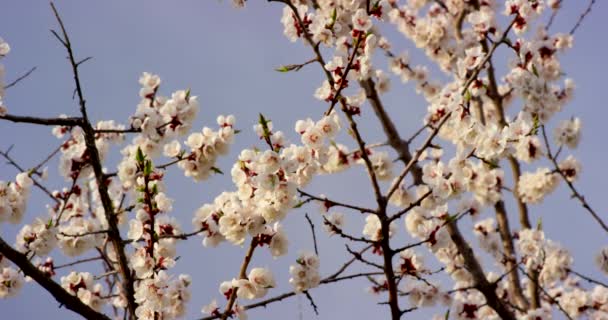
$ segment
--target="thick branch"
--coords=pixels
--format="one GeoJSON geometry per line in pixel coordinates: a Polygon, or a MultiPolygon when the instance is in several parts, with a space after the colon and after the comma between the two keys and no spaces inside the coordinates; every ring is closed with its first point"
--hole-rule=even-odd
{"type": "Polygon", "coordinates": [[[42,125],[51,126],[64,126],[71,127],[80,125],[83,119],[74,117],[68,118],[42,118],[26,116],[20,116],[7,114],[5,115],[0,115],[0,119],[9,121],[17,123],[26,123],[42,125]]]}
{"type": "Polygon", "coordinates": [[[25,275],[31,278],[50,293],[58,302],[67,308],[87,319],[99,319],[110,320],[110,318],[94,310],[87,305],[83,303],[80,299],[64,290],[61,286],[48,277],[35,266],[29,262],[26,256],[10,247],[1,237],[0,239],[0,252],[5,257],[11,261],[21,269],[25,275]]]}
{"type": "Polygon", "coordinates": [[[109,229],[108,235],[111,241],[118,259],[119,269],[123,279],[123,288],[127,303],[127,307],[131,319],[136,319],[135,312],[137,305],[134,299],[134,279],[129,268],[123,242],[118,227],[117,217],[114,213],[112,201],[109,195],[102,167],[100,156],[95,141],[95,132],[88,118],[86,107],[86,101],[84,98],[78,71],[78,64],[75,59],[69,38],[63,23],[53,3],[51,3],[51,7],[60,26],[63,34],[63,39],[59,39],[65,47],[68,53],[69,59],[72,69],[82,117],[82,122],[80,125],[84,132],[85,143],[90,156],[90,160],[96,179],[98,189],[109,229]]]}
{"type": "Polygon", "coordinates": [[[481,266],[477,260],[472,249],[462,236],[455,222],[451,222],[446,225],[446,228],[452,240],[458,249],[464,260],[465,267],[473,277],[474,285],[484,296],[488,305],[503,319],[507,320],[510,319],[515,320],[515,317],[500,298],[496,295],[496,285],[489,283],[481,266]]]}
{"type": "MultiPolygon", "coordinates": [[[[407,165],[411,161],[412,156],[409,150],[409,145],[408,141],[402,139],[390,117],[386,112],[378,94],[376,90],[374,81],[370,77],[370,79],[358,82],[364,90],[372,108],[381,123],[388,140],[388,144],[398,153],[400,159],[407,165]]],[[[411,170],[414,181],[417,185],[422,183],[422,170],[418,165],[414,165],[411,170]]]]}

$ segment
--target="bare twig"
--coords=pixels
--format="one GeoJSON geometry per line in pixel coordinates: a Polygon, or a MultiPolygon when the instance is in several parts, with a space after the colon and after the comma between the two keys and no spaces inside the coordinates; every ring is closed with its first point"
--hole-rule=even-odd
{"type": "Polygon", "coordinates": [[[552,155],[549,141],[546,132],[545,126],[542,124],[541,129],[544,141],[546,146],[547,152],[547,156],[552,163],[556,172],[560,175],[572,192],[572,196],[578,200],[581,204],[592,216],[605,231],[608,232],[608,226],[588,203],[583,195],[577,190],[572,182],[568,180],[568,178],[562,170],[560,170],[559,165],[556,158],[552,155]]]}
{"type": "Polygon", "coordinates": [[[588,14],[591,13],[593,5],[595,4],[596,0],[590,0],[588,5],[584,12],[581,14],[576,23],[570,31],[569,34],[572,35],[573,35],[580,26],[588,14]]]}
{"type": "Polygon", "coordinates": [[[308,214],[307,212],[305,215],[305,217],[308,222],[311,229],[312,236],[314,245],[315,254],[318,256],[319,254],[316,236],[315,229],[315,227],[313,223],[308,214]]]}
{"type": "Polygon", "coordinates": [[[5,90],[10,88],[14,86],[32,74],[37,68],[38,67],[34,66],[28,71],[24,74],[16,79],[10,83],[4,86],[4,88],[5,90]]]}

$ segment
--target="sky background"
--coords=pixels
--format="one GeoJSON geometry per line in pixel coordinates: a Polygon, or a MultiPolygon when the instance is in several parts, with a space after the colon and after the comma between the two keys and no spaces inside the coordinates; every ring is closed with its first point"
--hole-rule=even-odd
{"type": "MultiPolygon", "coordinates": [[[[198,96],[202,108],[193,128],[216,127],[215,119],[218,114],[236,114],[238,128],[244,130],[237,137],[229,155],[220,159],[218,166],[227,174],[241,149],[261,145],[251,130],[260,112],[274,121],[275,129],[283,130],[294,144],[299,140],[292,128],[296,120],[308,117],[318,120],[327,105],[315,99],[312,94],[324,78],[317,65],[308,66],[297,73],[282,74],[272,70],[280,65],[304,62],[313,57],[310,48],[289,42],[284,36],[280,19],[283,5],[252,0],[244,10],[233,9],[229,1],[58,1],[57,6],[68,29],[77,57],[94,57],[81,67],[81,77],[90,117],[95,120],[112,119],[125,124],[138,103],[139,75],[145,71],[159,74],[162,80],[161,93],[169,96],[174,90],[191,88],[192,95],[198,96]]],[[[7,92],[5,102],[11,114],[53,117],[61,114],[78,115],[77,103],[72,99],[73,81],[63,48],[48,30],[57,26],[47,1],[4,1],[0,5],[0,34],[12,47],[11,53],[1,62],[5,65],[7,83],[36,65],[37,70],[28,78],[7,92]]],[[[577,84],[575,98],[557,118],[564,119],[576,115],[583,120],[583,139],[578,149],[571,152],[583,162],[583,172],[577,186],[604,219],[608,205],[606,160],[608,156],[605,101],[608,47],[606,39],[608,7],[599,1],[575,36],[575,47],[561,58],[564,70],[577,84]]],[[[593,264],[593,257],[606,242],[607,236],[575,200],[570,200],[568,191],[562,186],[542,204],[530,207],[532,222],[541,218],[547,235],[569,248],[575,258],[574,270],[603,279],[593,264]]],[[[367,281],[359,280],[321,287],[311,291],[321,313],[316,317],[305,298],[297,297],[250,313],[250,319],[344,319],[386,318],[389,308],[375,304],[387,298],[367,294],[367,281]]],[[[202,247],[201,237],[179,244],[180,259],[171,274],[187,273],[193,275],[192,297],[185,320],[201,317],[200,308],[216,297],[219,302],[218,284],[237,275],[245,249],[225,243],[216,249],[202,247]]],[[[312,239],[303,213],[309,212],[316,222],[319,239],[322,275],[332,274],[348,257],[342,238],[328,238],[322,231],[317,205],[310,205],[290,213],[284,223],[290,239],[289,255],[273,261],[266,249],[257,251],[251,266],[271,267],[279,287],[270,291],[267,298],[290,290],[288,269],[301,249],[312,249],[312,239]]],[[[168,195],[176,200],[172,214],[180,220],[185,231],[192,230],[191,219],[195,210],[223,191],[234,189],[229,175],[217,175],[202,183],[194,183],[174,167],[167,176],[168,195]]],[[[15,144],[12,154],[25,168],[35,165],[61,143],[50,134],[51,128],[0,122],[0,149],[15,144]]],[[[76,319],[75,313],[59,308],[52,296],[35,284],[26,284],[18,298],[0,300],[0,319],[76,319]]],[[[334,199],[372,206],[373,198],[363,167],[339,175],[317,178],[305,189],[314,194],[325,194],[334,199]]],[[[382,98],[403,136],[408,136],[420,127],[427,105],[416,93],[412,84],[404,85],[393,78],[393,90],[382,98]]],[[[552,30],[566,32],[573,26],[588,1],[565,1],[552,30]]],[[[371,143],[385,141],[381,129],[370,109],[365,105],[360,126],[366,141],[371,143]]],[[[415,64],[429,62],[412,44],[389,27],[384,29],[396,52],[408,50],[415,64]]],[[[24,222],[28,223],[38,216],[45,216],[48,199],[34,188],[24,222]]],[[[347,212],[347,229],[354,234],[360,233],[363,218],[356,213],[347,212]]],[[[46,183],[50,189],[60,189],[65,183],[56,176],[57,159],[48,164],[52,176],[46,183]]],[[[18,227],[2,223],[0,234],[8,243],[14,243],[18,227]]],[[[13,180],[17,171],[2,161],[0,165],[0,180],[13,180]]],[[[105,167],[115,170],[121,147],[116,147],[105,167]]],[[[508,200],[512,230],[518,228],[514,203],[508,200]]],[[[405,244],[410,240],[400,222],[397,239],[405,244]]],[[[408,318],[429,318],[429,312],[417,312],[408,318]]],[[[435,259],[423,250],[430,266],[437,266],[435,259]]],[[[57,249],[53,254],[57,262],[65,260],[57,249]]],[[[463,227],[472,243],[476,243],[463,221],[463,227]]],[[[344,137],[340,141],[352,147],[356,145],[344,137]]],[[[445,75],[433,74],[436,79],[445,80],[445,75]]],[[[386,61],[376,64],[386,70],[386,61]]],[[[516,114],[515,104],[508,113],[516,114]]]]}

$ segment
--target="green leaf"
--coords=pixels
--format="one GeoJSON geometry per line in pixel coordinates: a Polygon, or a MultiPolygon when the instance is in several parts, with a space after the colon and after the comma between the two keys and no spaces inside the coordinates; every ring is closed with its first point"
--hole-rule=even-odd
{"type": "Polygon", "coordinates": [[[222,175],[224,174],[219,168],[215,167],[211,167],[211,169],[214,173],[218,174],[222,174],[222,175]]]}
{"type": "Polygon", "coordinates": [[[457,214],[449,215],[448,213],[448,217],[445,219],[446,223],[447,224],[451,223],[457,219],[459,215],[457,214]]]}
{"type": "Polygon", "coordinates": [[[50,229],[51,228],[53,224],[53,220],[51,219],[49,219],[46,225],[46,229],[50,229]]]}
{"type": "Polygon", "coordinates": [[[136,156],[136,160],[139,164],[143,163],[143,162],[145,158],[145,154],[144,156],[143,152],[139,146],[137,149],[136,156]]]}
{"type": "Polygon", "coordinates": [[[464,98],[465,102],[469,102],[470,101],[472,97],[471,93],[467,88],[467,92],[466,90],[464,98]]]}
{"type": "Polygon", "coordinates": [[[186,92],[185,99],[188,103],[191,95],[191,90],[189,87],[186,92]]]}
{"type": "Polygon", "coordinates": [[[149,161],[149,160],[145,162],[144,172],[143,172],[145,176],[149,176],[152,172],[152,161],[149,161]]]}
{"type": "Polygon", "coordinates": [[[296,209],[301,207],[307,202],[305,201],[302,201],[298,202],[295,206],[294,204],[293,209],[296,209]]]}
{"type": "Polygon", "coordinates": [[[278,67],[274,69],[275,71],[284,73],[293,70],[292,68],[291,70],[289,65],[287,66],[283,65],[283,66],[278,67]]]}
{"type": "Polygon", "coordinates": [[[487,160],[487,164],[489,165],[490,169],[495,169],[500,167],[498,161],[499,160],[494,159],[492,160],[487,160]]]}
{"type": "Polygon", "coordinates": [[[445,314],[444,319],[447,320],[449,319],[450,311],[450,309],[448,309],[445,314]]]}
{"type": "Polygon", "coordinates": [[[533,74],[537,77],[539,77],[539,74],[537,69],[534,64],[532,64],[532,68],[533,74]]]}
{"type": "Polygon", "coordinates": [[[538,230],[542,230],[542,217],[539,217],[539,218],[536,225],[536,229],[538,230]]]}
{"type": "Polygon", "coordinates": [[[262,126],[264,138],[269,138],[270,136],[270,131],[268,126],[268,122],[269,122],[260,112],[259,117],[259,124],[262,126]]]}
{"type": "Polygon", "coordinates": [[[242,132],[243,131],[238,129],[233,131],[235,132],[233,133],[238,134],[242,132]]]}

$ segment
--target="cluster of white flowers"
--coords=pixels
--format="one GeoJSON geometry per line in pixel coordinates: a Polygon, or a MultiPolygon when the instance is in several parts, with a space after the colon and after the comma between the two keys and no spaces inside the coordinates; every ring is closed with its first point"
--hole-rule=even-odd
{"type": "Polygon", "coordinates": [[[329,235],[333,235],[337,233],[336,229],[341,230],[342,230],[345,224],[345,217],[343,213],[339,212],[333,212],[323,216],[326,221],[325,220],[323,225],[325,230],[329,235]]]}
{"type": "Polygon", "coordinates": [[[319,265],[320,267],[319,259],[315,254],[307,252],[300,253],[295,265],[291,265],[289,269],[291,276],[289,281],[297,292],[302,292],[318,286],[321,280],[319,272],[319,265]]]}
{"type": "MultiPolygon", "coordinates": [[[[376,242],[382,240],[383,236],[382,233],[382,229],[381,222],[378,216],[374,214],[370,214],[366,217],[364,229],[362,233],[368,238],[372,241],[376,242]]],[[[392,237],[396,231],[397,227],[395,222],[391,222],[389,225],[389,237],[392,237]]]]}
{"type": "Polygon", "coordinates": [[[399,264],[400,265],[399,270],[400,273],[406,275],[411,275],[415,276],[425,271],[424,264],[424,260],[422,256],[417,254],[413,249],[404,249],[399,254],[400,259],[399,264]]]}
{"type": "Polygon", "coordinates": [[[21,173],[16,176],[15,182],[0,181],[0,222],[9,222],[13,224],[20,223],[26,208],[27,201],[29,197],[31,187],[33,184],[33,180],[29,177],[28,173],[21,173]]]}
{"type": "MultiPolygon", "coordinates": [[[[4,104],[3,99],[5,95],[4,89],[5,90],[4,78],[5,72],[4,65],[0,63],[0,116],[4,115],[8,112],[7,108],[4,104]]],[[[0,59],[4,58],[10,51],[10,45],[1,38],[0,39],[0,59]]]]}
{"type": "Polygon", "coordinates": [[[30,252],[42,256],[47,255],[55,248],[57,240],[56,235],[56,230],[52,225],[52,219],[48,222],[38,218],[33,223],[24,225],[17,235],[16,244],[16,248],[21,252],[30,252]]]}
{"type": "MultiPolygon", "coordinates": [[[[424,66],[411,66],[410,63],[408,54],[404,52],[398,56],[393,57],[389,59],[389,68],[391,72],[400,78],[403,83],[407,83],[411,80],[415,81],[416,85],[416,91],[423,94],[429,100],[433,98],[440,90],[440,84],[431,82],[428,79],[428,69],[424,66]]],[[[381,47],[388,48],[386,47],[391,46],[386,42],[378,45],[381,47]]],[[[382,38],[385,42],[386,39],[382,38]]]]}
{"type": "Polygon", "coordinates": [[[478,222],[474,226],[474,232],[478,239],[480,247],[490,253],[496,257],[500,257],[502,254],[502,249],[501,242],[496,225],[494,218],[487,218],[478,222]]]}
{"type": "Polygon", "coordinates": [[[23,279],[17,270],[7,266],[4,266],[2,262],[4,260],[0,255],[0,298],[7,298],[12,297],[17,295],[22,287],[23,283],[23,279]]]}
{"type": "Polygon", "coordinates": [[[87,272],[77,272],[73,271],[69,274],[61,278],[61,286],[69,293],[76,296],[84,303],[93,309],[99,311],[105,303],[105,299],[102,299],[103,293],[103,289],[101,283],[94,283],[94,279],[92,274],[87,272]]]}
{"type": "Polygon", "coordinates": [[[228,299],[233,294],[233,290],[236,290],[236,294],[238,298],[247,299],[249,300],[264,297],[266,294],[269,288],[273,288],[276,284],[272,275],[268,269],[262,268],[252,268],[246,279],[234,279],[230,281],[223,282],[220,286],[220,292],[228,299]]]}
{"type": "Polygon", "coordinates": [[[443,295],[442,295],[438,285],[433,283],[427,283],[420,281],[408,281],[405,285],[404,291],[407,292],[408,298],[411,305],[418,308],[425,307],[431,307],[437,304],[437,302],[446,302],[443,295]]]}
{"type": "MultiPolygon", "coordinates": [[[[572,183],[581,175],[581,165],[572,155],[560,161],[554,170],[540,166],[515,178],[513,189],[509,189],[500,160],[532,164],[547,154],[537,133],[573,97],[574,83],[568,79],[564,80],[558,54],[573,46],[571,34],[549,34],[545,27],[524,39],[534,20],[548,7],[555,8],[559,0],[506,0],[503,10],[519,39],[511,40],[499,26],[497,1],[421,0],[395,1],[297,0],[284,7],[281,19],[284,34],[291,42],[302,41],[319,53],[319,44],[334,52],[328,59],[318,58],[327,77],[313,94],[316,99],[330,103],[333,111],[316,121],[310,118],[295,122],[299,144],[289,143],[285,134],[262,115],[253,130],[268,149],[251,148],[242,150],[230,171],[235,190],[223,192],[197,210],[192,220],[196,232],[185,235],[176,219],[168,215],[174,208],[163,181],[166,168],[174,164],[197,183],[222,170],[216,167],[219,156],[227,154],[236,134],[234,115],[217,116],[218,129],[204,127],[198,132],[190,132],[200,103],[188,90],[178,90],[169,97],[159,96],[160,76],[144,72],[140,79],[140,101],[127,127],[108,120],[95,124],[95,141],[101,160],[108,159],[110,144],[123,142],[126,133],[136,134],[124,149],[115,173],[107,174],[105,183],[119,224],[128,223],[126,254],[134,281],[137,319],[171,319],[184,316],[190,296],[191,278],[187,275],[172,276],[167,272],[177,264],[177,241],[199,233],[205,247],[214,247],[225,240],[241,247],[250,236],[252,248],[267,246],[273,259],[288,254],[288,239],[282,225],[290,210],[298,206],[298,190],[310,183],[315,175],[338,173],[356,164],[370,165],[375,177],[383,183],[394,178],[392,154],[370,147],[350,152],[348,147],[337,142],[342,125],[338,109],[349,119],[352,134],[358,134],[352,117],[367,111],[363,105],[372,97],[364,84],[358,92],[349,84],[372,80],[379,95],[391,90],[390,74],[373,66],[375,50],[380,48],[389,58],[388,69],[404,83],[411,81],[428,104],[424,122],[427,131],[448,143],[431,141],[416,160],[422,171],[414,173],[415,185],[400,180],[388,203],[401,208],[407,232],[429,248],[454,282],[453,291],[443,292],[438,285],[421,277],[432,273],[425,268],[423,258],[412,249],[400,250],[398,264],[389,266],[400,276],[413,278],[401,287],[413,307],[433,306],[440,302],[449,307],[455,319],[499,319],[481,291],[469,289],[476,284],[462,254],[445,227],[469,214],[481,248],[491,254],[504,274],[508,262],[495,218],[481,218],[483,209],[503,201],[503,190],[510,190],[525,204],[538,204],[557,187],[560,175],[572,183]],[[381,36],[375,21],[389,21],[450,78],[445,85],[429,79],[430,67],[411,64],[407,51],[395,56],[388,40],[381,36]],[[501,44],[516,53],[505,76],[498,81],[489,55],[501,44]],[[152,161],[162,155],[171,160],[155,169],[152,161]],[[517,97],[522,103],[515,112],[505,113],[517,97]],[[456,154],[450,159],[445,155],[453,149],[456,154]],[[459,207],[458,213],[450,213],[450,207],[459,207]],[[129,221],[127,211],[135,211],[129,221]]],[[[70,258],[97,248],[104,248],[108,240],[106,214],[90,164],[91,156],[82,127],[53,127],[53,134],[63,140],[59,171],[73,186],[52,193],[58,204],[49,208],[50,219],[39,218],[22,227],[15,240],[18,251],[45,257],[57,246],[70,258]]],[[[591,292],[576,283],[576,278],[569,275],[574,260],[567,250],[547,238],[540,228],[519,230],[514,238],[526,270],[538,273],[538,281],[571,317],[589,316],[593,319],[608,319],[608,288],[597,286],[591,292]]],[[[261,299],[277,284],[268,268],[252,268],[248,275],[220,283],[219,292],[234,304],[225,316],[247,319],[245,308],[233,299],[261,299]]],[[[74,271],[61,278],[61,286],[95,310],[101,310],[110,297],[115,308],[127,308],[127,298],[119,286],[105,298],[103,288],[90,273],[74,271]]],[[[14,183],[0,182],[0,222],[19,223],[33,182],[27,173],[20,173],[14,183]]],[[[289,271],[296,294],[321,285],[318,255],[301,252],[289,271]]],[[[397,234],[397,224],[390,215],[367,214],[362,233],[366,239],[378,243],[397,234]]],[[[574,118],[561,122],[553,132],[558,147],[576,148],[580,140],[581,120],[574,118]]],[[[12,296],[20,289],[23,278],[0,257],[0,298],[12,296]]],[[[340,233],[345,224],[345,214],[328,211],[333,203],[321,200],[324,229],[331,235],[340,233]]],[[[537,309],[512,311],[521,319],[551,319],[551,306],[543,301],[537,309]]],[[[496,272],[487,272],[487,281],[494,283],[500,299],[511,300],[511,285],[496,272]]],[[[600,269],[608,274],[608,249],[603,249],[597,259],[600,269]]],[[[56,271],[51,257],[37,267],[51,277],[56,271]]],[[[4,69],[0,64],[0,116],[8,112],[2,103],[4,69]]],[[[215,300],[202,311],[214,316],[222,316],[215,300]]],[[[0,38],[0,59],[8,53],[11,48],[0,38]]],[[[377,282],[376,292],[388,290],[387,279],[377,282]]],[[[111,264],[118,256],[112,247],[106,253],[111,264]]],[[[234,5],[243,6],[246,0],[233,0],[234,5]]]]}
{"type": "MultiPolygon", "coordinates": [[[[217,122],[220,127],[216,132],[207,127],[203,128],[202,132],[197,132],[190,135],[187,139],[185,143],[191,151],[184,161],[179,162],[178,166],[184,171],[185,176],[191,177],[196,181],[200,181],[208,178],[215,168],[215,164],[218,156],[227,154],[229,145],[233,142],[235,118],[233,115],[225,116],[221,115],[217,117],[217,122]]],[[[174,157],[179,156],[181,147],[178,141],[174,141],[164,147],[165,155],[169,157],[174,157]]]]}
{"type": "MultiPolygon", "coordinates": [[[[190,300],[191,296],[189,287],[192,281],[188,275],[180,275],[176,278],[169,276],[166,272],[161,270],[151,279],[146,279],[138,282],[135,292],[135,301],[139,304],[135,312],[138,319],[152,320],[157,319],[175,319],[184,316],[186,312],[186,303],[190,300]]],[[[122,305],[124,302],[119,299],[114,304],[122,305]]]]}
{"type": "Polygon", "coordinates": [[[558,126],[555,128],[554,135],[557,145],[562,146],[564,145],[568,147],[573,149],[577,147],[580,140],[581,135],[580,131],[581,127],[581,122],[579,118],[573,118],[573,119],[560,122],[558,126]]]}
{"type": "Polygon", "coordinates": [[[559,178],[547,168],[540,168],[535,172],[526,172],[521,175],[517,187],[518,194],[521,200],[526,203],[540,203],[546,195],[554,191],[558,184],[559,178]]]}

